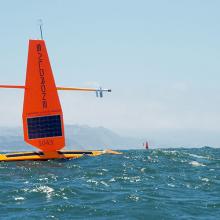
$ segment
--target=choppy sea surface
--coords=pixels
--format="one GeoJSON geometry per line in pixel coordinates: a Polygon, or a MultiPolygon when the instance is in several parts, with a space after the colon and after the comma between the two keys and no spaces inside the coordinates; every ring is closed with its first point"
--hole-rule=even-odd
{"type": "Polygon", "coordinates": [[[78,159],[65,161],[57,160],[53,161],[33,162],[22,162],[0,163],[0,219],[120,219],[214,219],[220,219],[220,149],[206,148],[196,149],[168,149],[140,150],[133,150],[123,151],[123,155],[105,155],[97,157],[86,157],[78,159]]]}

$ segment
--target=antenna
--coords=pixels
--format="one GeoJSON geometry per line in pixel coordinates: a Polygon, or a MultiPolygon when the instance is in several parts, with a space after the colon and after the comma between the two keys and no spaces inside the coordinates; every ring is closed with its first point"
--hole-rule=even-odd
{"type": "Polygon", "coordinates": [[[40,29],[41,39],[42,41],[43,39],[43,29],[42,28],[43,24],[43,20],[41,19],[38,20],[38,21],[40,29]]]}

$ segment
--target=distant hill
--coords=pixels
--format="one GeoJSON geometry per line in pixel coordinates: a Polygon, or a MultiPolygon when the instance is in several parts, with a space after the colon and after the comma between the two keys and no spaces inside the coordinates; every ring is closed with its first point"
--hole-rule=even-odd
{"type": "MultiPolygon", "coordinates": [[[[136,148],[140,147],[141,143],[141,139],[131,138],[127,137],[123,137],[117,134],[110,130],[103,127],[93,127],[77,125],[67,125],[65,127],[66,145],[66,149],[103,149],[107,148],[116,149],[121,149],[136,148]]],[[[33,150],[37,150],[26,144],[23,140],[23,131],[21,127],[8,128],[4,127],[0,127],[0,151],[12,151],[33,150]]]]}

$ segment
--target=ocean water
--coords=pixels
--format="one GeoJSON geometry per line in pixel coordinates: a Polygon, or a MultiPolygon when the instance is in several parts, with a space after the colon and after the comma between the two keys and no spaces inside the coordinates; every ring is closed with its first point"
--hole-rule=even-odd
{"type": "Polygon", "coordinates": [[[123,151],[123,155],[105,155],[97,157],[86,157],[78,159],[65,161],[22,162],[0,163],[0,219],[113,219],[207,219],[220,219],[220,149],[207,148],[196,149],[170,149],[140,150],[133,150],[123,151]]]}

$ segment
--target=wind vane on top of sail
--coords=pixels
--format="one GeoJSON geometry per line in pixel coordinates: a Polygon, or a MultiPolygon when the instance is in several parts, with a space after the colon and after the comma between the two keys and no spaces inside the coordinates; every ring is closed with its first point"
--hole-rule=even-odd
{"type": "Polygon", "coordinates": [[[43,40],[43,27],[42,29],[43,25],[43,20],[41,19],[39,19],[38,22],[40,30],[41,40],[43,40]]]}

